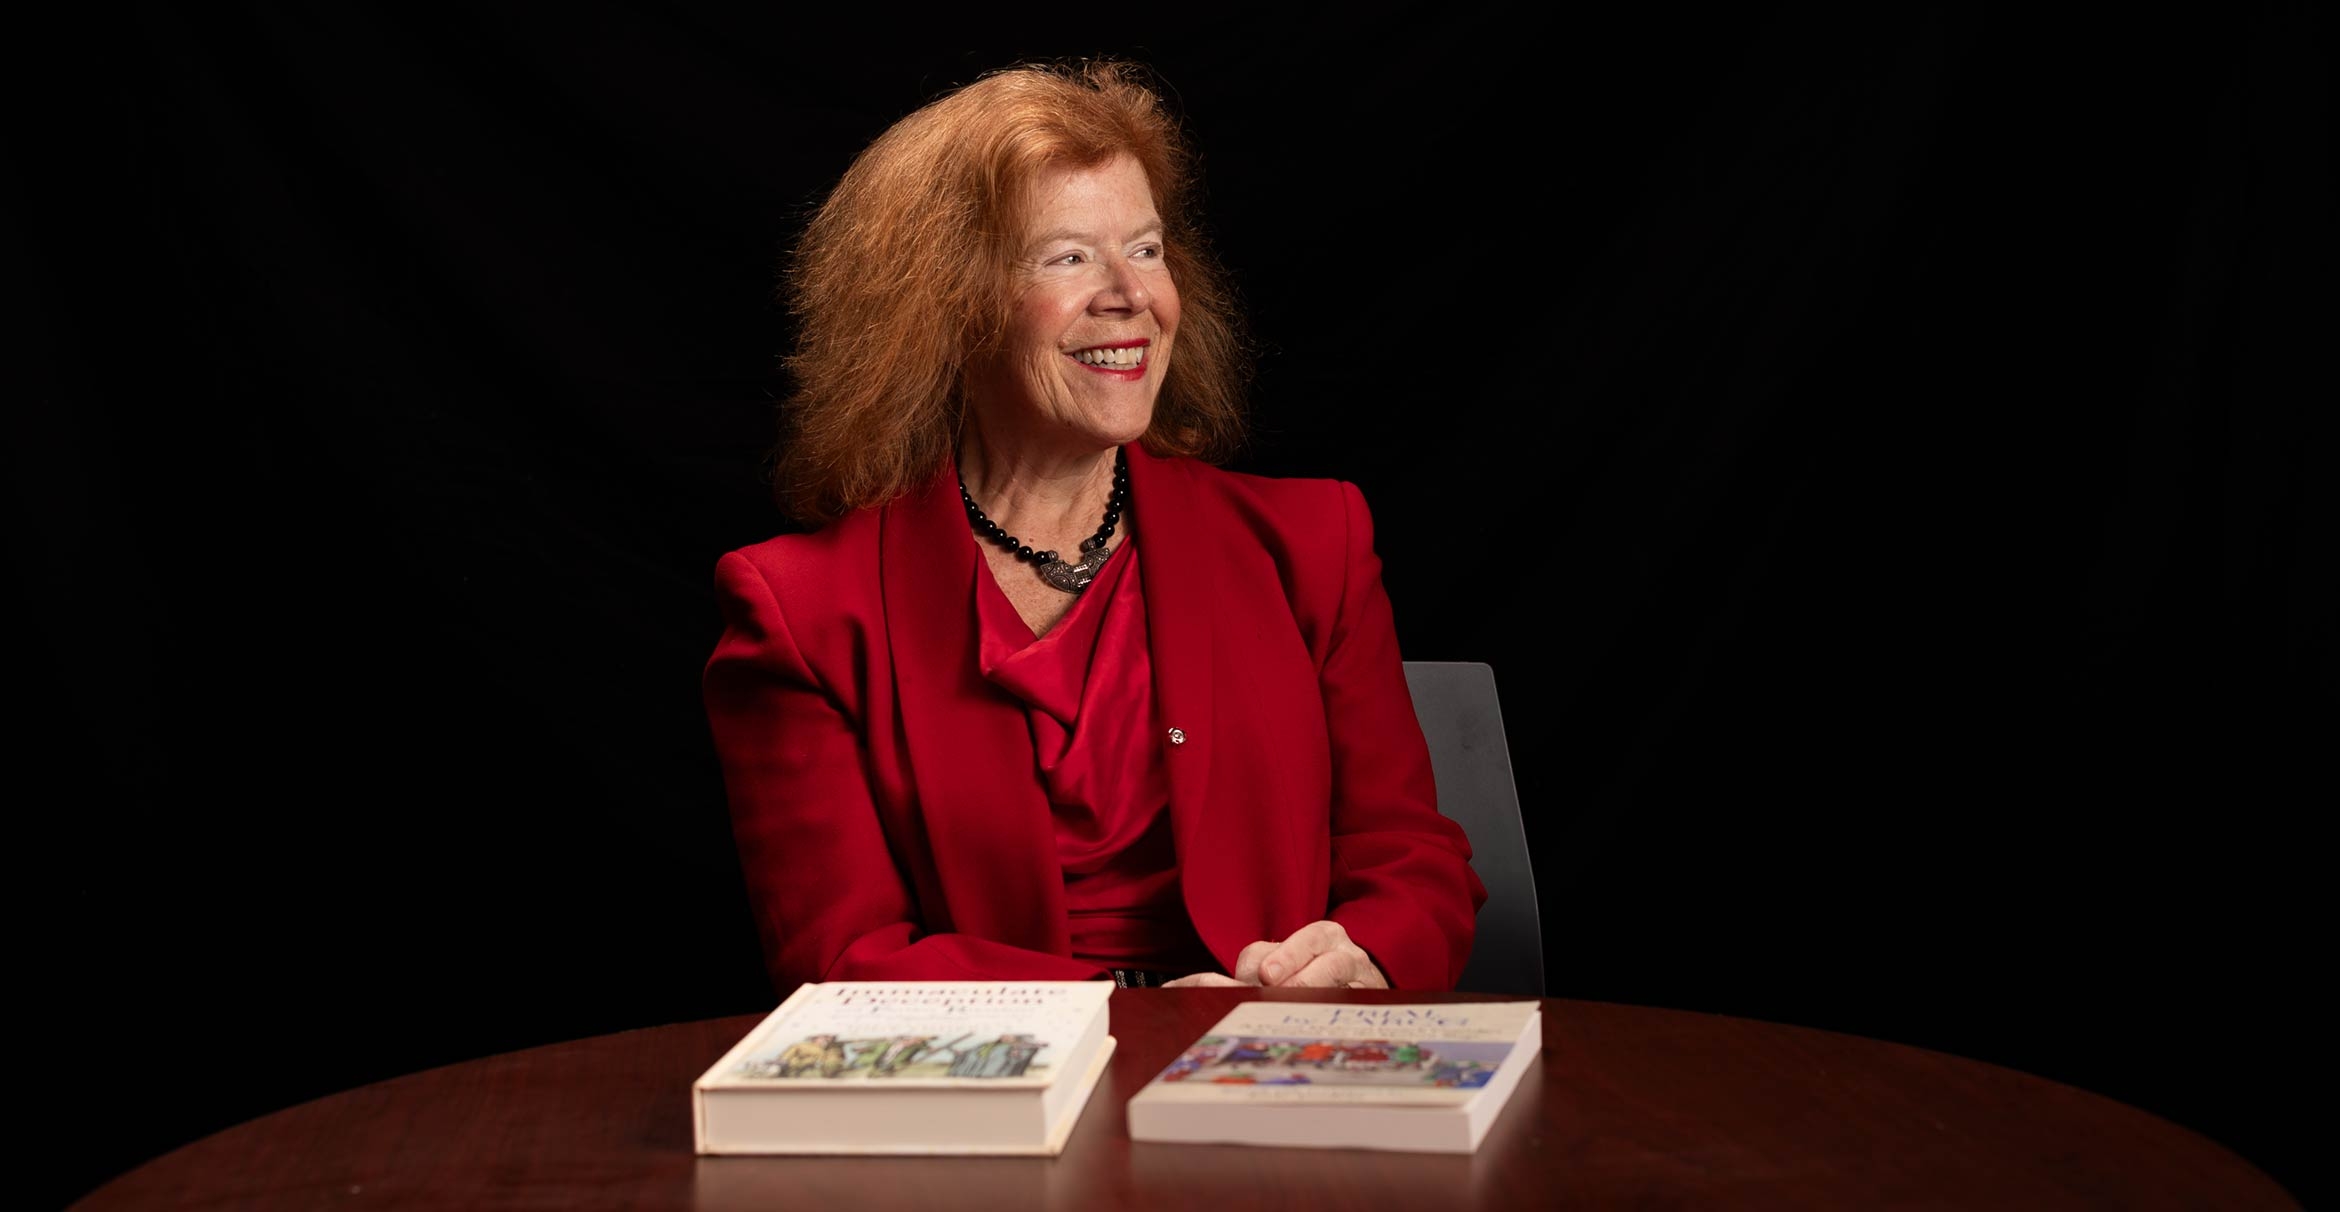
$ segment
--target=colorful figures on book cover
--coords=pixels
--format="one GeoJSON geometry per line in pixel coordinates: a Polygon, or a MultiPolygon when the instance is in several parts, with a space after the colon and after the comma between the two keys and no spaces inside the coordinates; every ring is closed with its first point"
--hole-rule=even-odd
{"type": "Polygon", "coordinates": [[[904,1077],[1014,1078],[1047,1070],[1035,1061],[1047,1044],[1028,1033],[1010,1033],[977,1040],[965,1034],[943,1042],[935,1035],[904,1034],[850,1039],[831,1033],[814,1034],[791,1043],[777,1052],[752,1056],[739,1063],[739,1076],[762,1079],[884,1079],[904,1077]]]}
{"type": "Polygon", "coordinates": [[[1241,1085],[1357,1085],[1477,1088],[1485,1085],[1512,1046],[1503,1042],[1371,1039],[1367,1040],[1206,1035],[1170,1064],[1161,1075],[1162,1081],[1241,1085]]]}

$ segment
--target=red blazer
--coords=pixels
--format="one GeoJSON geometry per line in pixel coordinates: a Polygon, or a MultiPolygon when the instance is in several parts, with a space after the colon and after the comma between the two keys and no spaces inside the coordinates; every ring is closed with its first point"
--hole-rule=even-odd
{"type": "MultiPolygon", "coordinates": [[[[775,984],[852,979],[1090,979],[1104,970],[1073,959],[1050,809],[1037,776],[1023,705],[980,675],[972,585],[979,556],[949,469],[924,489],[806,535],[783,536],[722,556],[715,576],[726,628],[704,672],[704,690],[750,899],[775,984]]],[[[1363,495],[1346,482],[1242,476],[1189,460],[1152,458],[1130,447],[1131,510],[1139,520],[1150,650],[1184,900],[1202,941],[1229,971],[1242,947],[1327,917],[1342,924],[1397,988],[1450,989],[1465,963],[1483,890],[1461,829],[1437,812],[1429,754],[1410,701],[1363,495]]]]}

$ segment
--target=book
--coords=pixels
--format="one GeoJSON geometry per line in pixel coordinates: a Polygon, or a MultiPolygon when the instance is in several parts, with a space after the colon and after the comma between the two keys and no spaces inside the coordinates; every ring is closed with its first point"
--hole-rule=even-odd
{"type": "Polygon", "coordinates": [[[819,982],[803,984],[693,1083],[695,1145],[698,1154],[868,1153],[866,1154],[1059,1154],[1115,1048],[1106,1007],[1113,985],[1105,981],[819,982]]]}
{"type": "Polygon", "coordinates": [[[1389,1005],[1252,1001],[1238,1005],[1130,1098],[1125,1109],[1132,1140],[1467,1153],[1475,1151],[1541,1049],[1540,1002],[1524,1001],[1389,1005]]]}

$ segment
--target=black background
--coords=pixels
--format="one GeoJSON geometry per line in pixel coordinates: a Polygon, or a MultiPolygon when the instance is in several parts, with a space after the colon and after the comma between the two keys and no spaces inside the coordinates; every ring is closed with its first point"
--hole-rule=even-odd
{"type": "Polygon", "coordinates": [[[853,21],[708,5],[481,6],[457,19],[346,5],[329,17],[144,5],[19,45],[8,259],[37,379],[11,408],[19,933],[32,1109],[60,1140],[32,1194],[57,1203],[165,1148],[282,1105],[416,1068],[598,1032],[768,1008],[696,687],[715,634],[714,558],[783,527],[762,478],[788,325],[771,298],[780,249],[862,143],[935,93],[1018,58],[1120,52],[1158,68],[1203,152],[1208,220],[1263,347],[1249,470],[1353,479],[1374,507],[1406,655],[1496,667],[1545,910],[1552,993],[1792,1021],[1982,1057],[2134,1102],[2229,1144],[2314,1202],[2320,1146],[2299,1106],[2324,1092],[2307,917],[2334,795],[2333,206],[2324,29],[2310,4],[2191,19],[1679,10],[1564,17],[1450,4],[853,21]]]}

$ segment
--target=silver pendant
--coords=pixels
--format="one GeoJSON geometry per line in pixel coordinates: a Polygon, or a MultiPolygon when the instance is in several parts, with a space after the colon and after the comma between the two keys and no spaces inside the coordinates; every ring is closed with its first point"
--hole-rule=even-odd
{"type": "Polygon", "coordinates": [[[1063,592],[1078,594],[1085,589],[1103,567],[1110,553],[1110,549],[1100,546],[1085,553],[1079,561],[1070,563],[1060,560],[1050,561],[1038,566],[1039,575],[1051,586],[1063,592]]]}

